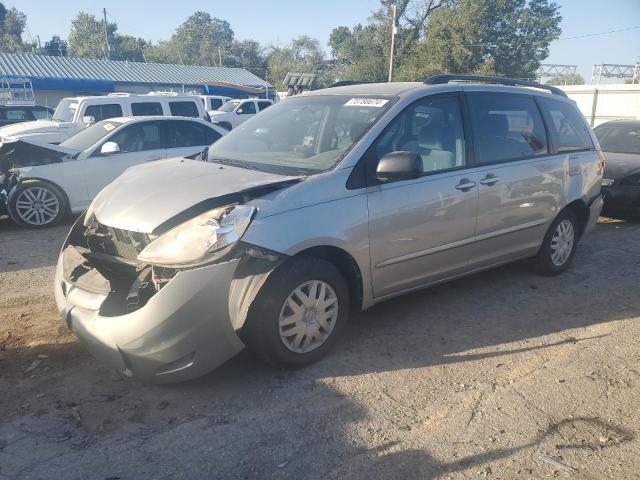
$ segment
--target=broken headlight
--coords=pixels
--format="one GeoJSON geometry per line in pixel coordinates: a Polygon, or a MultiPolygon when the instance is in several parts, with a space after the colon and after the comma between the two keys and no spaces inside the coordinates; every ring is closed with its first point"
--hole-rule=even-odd
{"type": "Polygon", "coordinates": [[[141,251],[137,258],[143,262],[155,265],[172,267],[191,266],[212,260],[221,254],[222,250],[238,241],[247,229],[254,215],[255,208],[248,205],[240,205],[233,207],[223,207],[208,211],[193,218],[173,228],[153,241],[141,251]]]}

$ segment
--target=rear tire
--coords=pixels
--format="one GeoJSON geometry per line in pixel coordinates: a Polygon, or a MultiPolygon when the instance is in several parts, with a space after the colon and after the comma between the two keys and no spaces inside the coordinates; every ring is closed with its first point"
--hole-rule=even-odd
{"type": "Polygon", "coordinates": [[[8,208],[9,215],[13,221],[22,226],[32,228],[47,228],[57,224],[63,219],[67,212],[68,206],[65,196],[60,189],[50,183],[38,180],[26,181],[15,188],[9,195],[8,208]]]}
{"type": "Polygon", "coordinates": [[[579,237],[580,227],[578,223],[576,215],[569,209],[565,209],[558,215],[549,228],[544,238],[543,243],[537,255],[534,260],[535,266],[538,273],[549,276],[557,275],[565,271],[571,263],[573,259],[579,237]]]}
{"type": "Polygon", "coordinates": [[[302,257],[289,260],[270,275],[267,281],[258,294],[250,309],[247,320],[241,334],[242,339],[249,348],[273,366],[297,368],[310,364],[320,359],[335,345],[342,333],[348,319],[350,303],[347,283],[335,266],[326,260],[310,257],[302,257]]]}

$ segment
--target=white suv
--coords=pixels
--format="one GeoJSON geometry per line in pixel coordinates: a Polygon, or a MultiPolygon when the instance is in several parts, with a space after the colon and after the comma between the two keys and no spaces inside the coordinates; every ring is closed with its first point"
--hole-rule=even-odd
{"type": "Polygon", "coordinates": [[[150,116],[154,115],[192,117],[210,121],[209,116],[197,96],[188,94],[169,92],[154,92],[141,95],[125,93],[113,93],[106,96],[71,97],[62,99],[50,120],[40,120],[12,125],[0,128],[0,140],[4,141],[17,139],[34,140],[41,142],[58,144],[66,140],[88,126],[100,121],[111,118],[127,116],[150,116]]]}
{"type": "Polygon", "coordinates": [[[217,95],[199,95],[199,97],[202,101],[205,107],[205,109],[210,115],[212,111],[217,110],[229,101],[233,100],[232,97],[217,95]]]}
{"type": "Polygon", "coordinates": [[[221,106],[218,110],[210,112],[212,122],[228,130],[233,129],[259,112],[267,108],[273,104],[273,100],[261,99],[244,99],[242,100],[231,100],[221,106]]]}

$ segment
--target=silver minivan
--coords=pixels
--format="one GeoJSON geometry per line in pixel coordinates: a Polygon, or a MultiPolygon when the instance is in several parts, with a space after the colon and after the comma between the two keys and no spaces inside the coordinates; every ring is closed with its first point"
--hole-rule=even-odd
{"type": "Polygon", "coordinates": [[[66,324],[97,357],[129,376],[156,383],[186,380],[207,373],[246,346],[274,365],[300,367],[321,358],[335,344],[351,312],[363,310],[385,299],[520,259],[532,258],[541,274],[558,275],[570,265],[579,239],[594,225],[602,207],[600,191],[604,160],[594,135],[573,102],[558,89],[532,83],[489,77],[438,75],[422,83],[351,84],[306,93],[279,103],[241,125],[193,159],[178,158],[132,167],[103,190],[73,226],[60,255],[55,278],[55,299],[66,324]]]}

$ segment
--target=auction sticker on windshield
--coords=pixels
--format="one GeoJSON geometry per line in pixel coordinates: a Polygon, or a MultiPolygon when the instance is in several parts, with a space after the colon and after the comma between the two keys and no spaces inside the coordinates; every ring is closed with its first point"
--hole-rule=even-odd
{"type": "Polygon", "coordinates": [[[373,98],[352,98],[344,104],[346,106],[354,106],[381,107],[388,103],[389,99],[373,98]]]}

